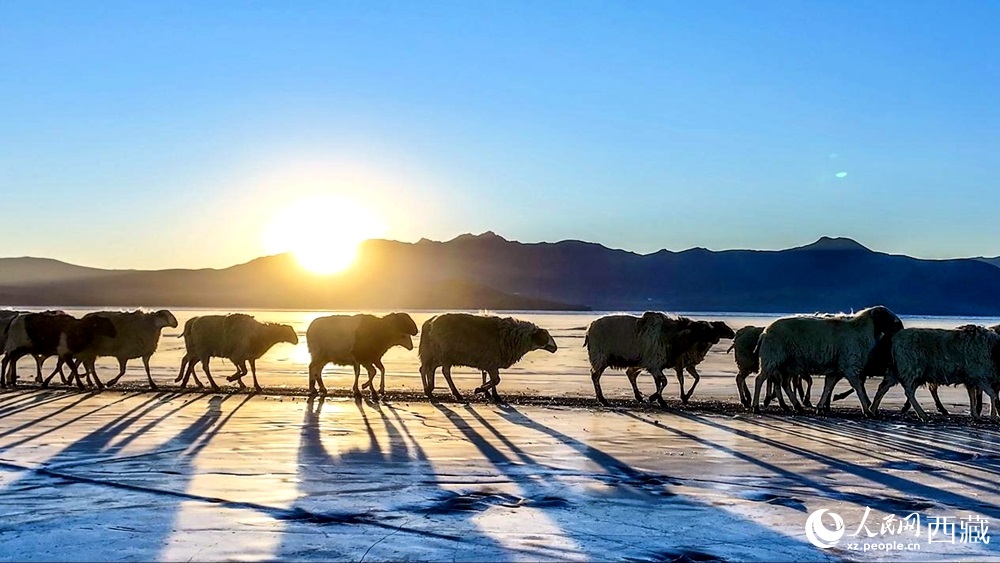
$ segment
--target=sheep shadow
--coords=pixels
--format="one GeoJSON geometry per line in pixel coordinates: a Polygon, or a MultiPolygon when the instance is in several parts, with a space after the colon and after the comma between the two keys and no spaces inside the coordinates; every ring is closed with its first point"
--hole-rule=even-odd
{"type": "MultiPolygon", "coordinates": [[[[38,467],[26,467],[8,463],[0,464],[4,470],[21,472],[20,476],[3,488],[4,499],[32,507],[33,520],[16,528],[18,535],[5,543],[5,550],[14,558],[32,557],[44,559],[78,558],[95,560],[106,557],[108,541],[123,549],[117,554],[130,559],[151,560],[160,558],[164,546],[174,531],[175,515],[186,496],[183,492],[194,474],[192,464],[200,452],[221,429],[228,417],[223,415],[222,404],[227,397],[197,398],[178,405],[171,404],[172,394],[146,397],[64,448],[38,467]],[[138,453],[125,452],[152,429],[201,403],[207,403],[205,411],[165,441],[147,449],[136,448],[138,453]],[[123,534],[130,536],[127,541],[120,541],[123,534]]],[[[65,427],[65,423],[18,440],[22,444],[41,439],[54,430],[65,427]]],[[[110,405],[106,403],[71,422],[96,414],[110,405]]]]}
{"type": "MultiPolygon", "coordinates": [[[[681,483],[672,476],[638,469],[598,448],[546,426],[511,406],[493,410],[503,422],[543,435],[593,464],[594,469],[547,465],[542,463],[508,436],[505,430],[470,407],[460,414],[446,407],[435,405],[462,436],[469,440],[493,467],[518,488],[522,505],[537,507],[586,558],[626,558],[632,560],[715,560],[746,557],[745,549],[733,549],[733,544],[766,542],[784,556],[799,559],[826,559],[824,555],[808,544],[754,523],[728,511],[675,493],[670,487],[681,483]],[[696,531],[699,526],[733,531],[734,539],[719,546],[677,533],[677,526],[696,531]],[[681,524],[677,519],[698,512],[695,525],[681,524]],[[644,514],[640,523],[635,520],[636,514],[644,514]],[[482,433],[472,425],[472,421],[482,428],[482,433]]],[[[510,434],[520,437],[522,429],[510,434]]],[[[552,455],[550,448],[545,448],[546,455],[552,455]]]]}
{"type": "MultiPolygon", "coordinates": [[[[950,490],[946,487],[933,486],[910,479],[888,457],[875,454],[861,442],[853,452],[868,451],[873,460],[884,462],[875,467],[868,467],[790,443],[841,430],[843,425],[831,420],[800,418],[790,422],[788,418],[774,419],[767,417],[740,419],[740,423],[747,424],[752,429],[742,429],[699,415],[681,412],[675,415],[689,422],[745,440],[751,444],[813,462],[822,466],[824,479],[815,479],[768,462],[758,453],[751,454],[707,438],[696,432],[678,429],[627,412],[623,415],[673,434],[681,438],[730,455],[739,460],[762,469],[776,477],[768,480],[769,488],[778,491],[776,498],[782,498],[788,489],[800,488],[820,497],[867,507],[903,517],[910,513],[945,508],[975,511],[990,518],[1000,518],[1000,506],[975,496],[950,490]],[[876,492],[844,492],[829,478],[831,471],[851,475],[872,484],[876,492]],[[802,434],[797,427],[811,428],[813,435],[802,434]],[[785,442],[773,435],[789,438],[785,442]]],[[[986,494],[997,496],[997,489],[984,484],[962,483],[964,487],[972,486],[986,494]]],[[[926,456],[936,448],[927,446],[921,449],[909,449],[926,456]]],[[[981,546],[993,552],[998,548],[992,543],[981,546]]],[[[823,446],[837,448],[845,446],[830,445],[831,439],[826,439],[823,446]]],[[[886,442],[875,440],[870,445],[886,446],[886,442]]],[[[944,447],[940,452],[946,456],[954,451],[944,447]]]]}
{"type": "Polygon", "coordinates": [[[297,456],[299,496],[290,510],[302,517],[287,520],[281,544],[275,555],[278,560],[322,559],[391,559],[410,558],[434,560],[457,553],[474,554],[474,558],[506,560],[500,546],[489,537],[482,534],[466,512],[435,510],[435,501],[450,494],[438,481],[431,461],[396,411],[389,405],[367,399],[345,402],[356,406],[362,427],[361,440],[352,432],[338,428],[337,421],[323,417],[324,397],[308,399],[304,413],[297,456]],[[339,518],[328,518],[332,507],[338,507],[339,518]],[[329,429],[324,438],[324,423],[329,429]]]}

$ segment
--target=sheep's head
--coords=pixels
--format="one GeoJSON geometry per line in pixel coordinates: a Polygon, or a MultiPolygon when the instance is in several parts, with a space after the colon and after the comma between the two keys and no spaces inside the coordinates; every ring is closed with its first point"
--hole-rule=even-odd
{"type": "Polygon", "coordinates": [[[159,310],[152,314],[155,319],[155,326],[158,328],[163,328],[167,327],[174,328],[178,327],[178,322],[175,316],[168,310],[159,310]]]}
{"type": "Polygon", "coordinates": [[[274,329],[278,338],[278,342],[285,342],[293,345],[297,345],[299,341],[296,333],[291,326],[283,324],[274,324],[274,329]]]}
{"type": "Polygon", "coordinates": [[[709,324],[711,324],[715,332],[716,336],[720,339],[731,339],[735,338],[736,334],[731,327],[728,326],[725,322],[721,321],[713,321],[709,324]]]}
{"type": "Polygon", "coordinates": [[[537,327],[532,334],[531,339],[533,347],[532,349],[542,349],[552,353],[557,352],[557,346],[554,339],[548,331],[537,327]]]}
{"type": "Polygon", "coordinates": [[[383,317],[393,328],[399,332],[412,336],[417,335],[418,331],[416,324],[410,316],[406,313],[390,313],[383,317]]]}
{"type": "Polygon", "coordinates": [[[875,328],[875,338],[878,339],[882,335],[892,335],[898,332],[904,328],[902,321],[894,313],[884,306],[876,306],[867,310],[871,317],[875,328]]]}

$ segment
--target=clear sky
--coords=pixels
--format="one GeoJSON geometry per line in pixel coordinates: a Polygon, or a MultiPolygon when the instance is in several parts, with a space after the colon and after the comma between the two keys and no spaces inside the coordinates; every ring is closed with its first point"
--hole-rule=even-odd
{"type": "Polygon", "coordinates": [[[265,253],[262,237],[282,208],[320,194],[346,203],[321,210],[312,222],[340,225],[353,208],[369,209],[384,226],[384,237],[413,241],[490,230],[519,241],[584,239],[641,252],[690,248],[781,248],[808,243],[822,235],[849,236],[879,250],[936,258],[1000,253],[1000,2],[893,1],[417,2],[52,2],[0,1],[0,256],[41,255],[99,267],[224,267],[265,253]]]}

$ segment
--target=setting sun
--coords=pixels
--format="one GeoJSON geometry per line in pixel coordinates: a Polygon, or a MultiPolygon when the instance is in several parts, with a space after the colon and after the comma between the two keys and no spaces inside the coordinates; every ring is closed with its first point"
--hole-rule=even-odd
{"type": "Polygon", "coordinates": [[[301,200],[280,211],[272,220],[265,231],[263,239],[264,250],[270,254],[291,252],[305,269],[317,274],[333,274],[346,269],[354,260],[359,244],[367,239],[382,236],[383,226],[379,218],[367,209],[349,200],[332,196],[320,196],[301,200]]]}

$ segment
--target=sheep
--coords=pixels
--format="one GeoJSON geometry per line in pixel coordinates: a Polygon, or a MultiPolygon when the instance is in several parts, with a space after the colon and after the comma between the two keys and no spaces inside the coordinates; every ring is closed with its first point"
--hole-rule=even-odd
{"type": "Polygon", "coordinates": [[[736,384],[740,399],[744,407],[751,407],[751,397],[749,389],[745,381],[748,376],[759,371],[759,356],[757,351],[758,340],[765,328],[751,325],[738,329],[734,335],[732,345],[727,349],[727,353],[734,350],[734,358],[738,368],[736,379],[736,384]]]}
{"type": "MultiPolygon", "coordinates": [[[[703,361],[711,348],[723,338],[730,339],[735,338],[735,333],[724,321],[711,321],[710,324],[715,332],[714,337],[709,340],[697,342],[686,351],[679,356],[674,367],[680,390],[680,397],[683,404],[687,404],[700,380],[700,376],[694,367],[703,361]],[[684,386],[684,370],[688,371],[695,379],[689,391],[685,395],[684,386]]],[[[641,402],[641,394],[638,389],[636,380],[641,371],[640,367],[630,367],[625,371],[637,399],[641,402]]]]}
{"type": "MultiPolygon", "coordinates": [[[[0,363],[0,374],[7,374],[8,357],[3,353],[6,346],[7,336],[13,324],[14,319],[19,315],[29,314],[29,311],[21,311],[5,310],[0,312],[0,355],[5,355],[0,363]]],[[[32,354],[36,367],[36,383],[42,383],[42,366],[44,362],[49,356],[32,354]]],[[[11,366],[11,379],[16,381],[16,363],[11,366]]],[[[0,376],[0,388],[7,386],[7,381],[5,377],[0,376]]],[[[64,384],[69,382],[64,373],[60,369],[58,370],[64,384]]],[[[62,311],[46,311],[53,313],[62,311]]]]}
{"type": "MultiPolygon", "coordinates": [[[[657,400],[661,406],[667,405],[661,396],[667,381],[661,370],[677,366],[679,357],[698,342],[710,342],[716,338],[716,330],[711,324],[682,317],[671,317],[659,312],[646,312],[640,317],[628,315],[612,315],[598,318],[589,325],[584,341],[591,366],[591,374],[597,400],[608,406],[600,385],[600,377],[607,368],[617,369],[638,368],[644,369],[653,375],[656,385],[656,391],[648,400],[657,400]]],[[[633,389],[637,401],[642,401],[642,397],[633,381],[633,389]]]]}
{"type": "Polygon", "coordinates": [[[548,331],[539,327],[533,323],[508,317],[480,316],[462,313],[447,313],[430,318],[422,326],[418,353],[421,361],[420,371],[425,395],[433,397],[436,369],[440,367],[455,399],[463,400],[452,379],[451,370],[452,366],[464,366],[487,372],[491,380],[475,389],[474,394],[482,393],[497,402],[502,401],[496,389],[500,381],[499,370],[508,368],[519,361],[526,353],[535,350],[543,350],[553,353],[557,350],[556,342],[548,331]]]}
{"type": "MultiPolygon", "coordinates": [[[[890,366],[877,391],[871,408],[876,412],[885,393],[897,383],[901,384],[908,400],[921,420],[927,420],[927,416],[915,398],[916,387],[930,383],[941,385],[965,385],[970,398],[970,411],[974,419],[981,417],[977,405],[977,390],[984,392],[996,403],[997,389],[1000,384],[1000,334],[984,327],[973,325],[966,325],[955,329],[910,328],[902,330],[886,340],[885,348],[889,348],[890,366]]],[[[994,408],[990,418],[997,419],[997,412],[994,408]]]]}
{"type": "Polygon", "coordinates": [[[309,392],[314,395],[319,387],[319,393],[326,394],[327,390],[322,378],[322,370],[328,363],[353,366],[355,376],[353,390],[354,397],[361,397],[361,391],[358,386],[361,366],[366,367],[368,379],[361,388],[370,388],[373,400],[385,395],[385,367],[380,360],[388,350],[397,345],[409,350],[414,348],[412,339],[417,333],[417,325],[407,313],[390,313],[380,318],[372,315],[360,314],[351,316],[335,315],[318,318],[311,322],[307,330],[307,344],[311,358],[309,366],[309,392]],[[377,394],[373,383],[376,370],[381,373],[379,390],[377,394]]]}
{"type": "MultiPolygon", "coordinates": [[[[78,319],[62,312],[29,313],[18,315],[12,322],[4,349],[8,357],[10,383],[14,384],[15,364],[19,358],[30,354],[39,357],[57,356],[72,367],[71,379],[75,378],[77,386],[83,390],[84,386],[73,357],[92,343],[94,339],[101,337],[114,338],[117,333],[115,327],[108,319],[97,317],[78,319]]],[[[42,382],[42,387],[47,387],[54,373],[42,382]]]]}
{"type": "Polygon", "coordinates": [[[298,344],[298,338],[292,326],[274,323],[260,323],[247,314],[236,313],[228,315],[209,315],[191,318],[186,323],[181,335],[185,340],[186,353],[182,359],[180,369],[174,382],[181,382],[182,389],[187,386],[189,378],[193,376],[196,384],[202,386],[195,372],[195,365],[201,361],[203,370],[214,391],[220,390],[210,372],[209,363],[211,357],[227,358],[236,368],[236,373],[228,377],[227,381],[237,381],[241,388],[246,386],[241,379],[248,373],[246,363],[249,361],[256,393],[262,391],[256,376],[255,361],[277,343],[298,344]]]}
{"type": "MultiPolygon", "coordinates": [[[[169,310],[161,310],[151,313],[136,310],[132,312],[96,312],[87,314],[83,318],[100,316],[108,319],[114,324],[117,334],[115,338],[97,337],[87,348],[76,355],[76,359],[83,364],[88,378],[92,377],[99,389],[105,387],[96,374],[95,362],[98,357],[115,357],[119,364],[119,373],[105,384],[109,387],[115,385],[125,373],[128,359],[142,358],[150,389],[156,390],[157,386],[150,375],[149,360],[157,348],[162,329],[166,327],[176,328],[178,323],[174,315],[169,310]]],[[[63,361],[60,360],[55,370],[60,370],[63,361]]]]}
{"type": "Polygon", "coordinates": [[[783,409],[782,389],[787,394],[796,412],[802,412],[802,406],[792,388],[794,378],[807,374],[821,374],[827,376],[818,405],[820,412],[829,410],[832,390],[841,377],[846,377],[859,396],[864,416],[871,416],[870,403],[861,376],[870,354],[881,335],[896,333],[903,328],[902,321],[885,306],[876,306],[862,310],[854,315],[785,317],[772,322],[762,333],[758,342],[758,352],[760,360],[760,373],[756,379],[752,410],[759,413],[759,394],[764,381],[772,381],[781,387],[776,394],[783,409]]]}

